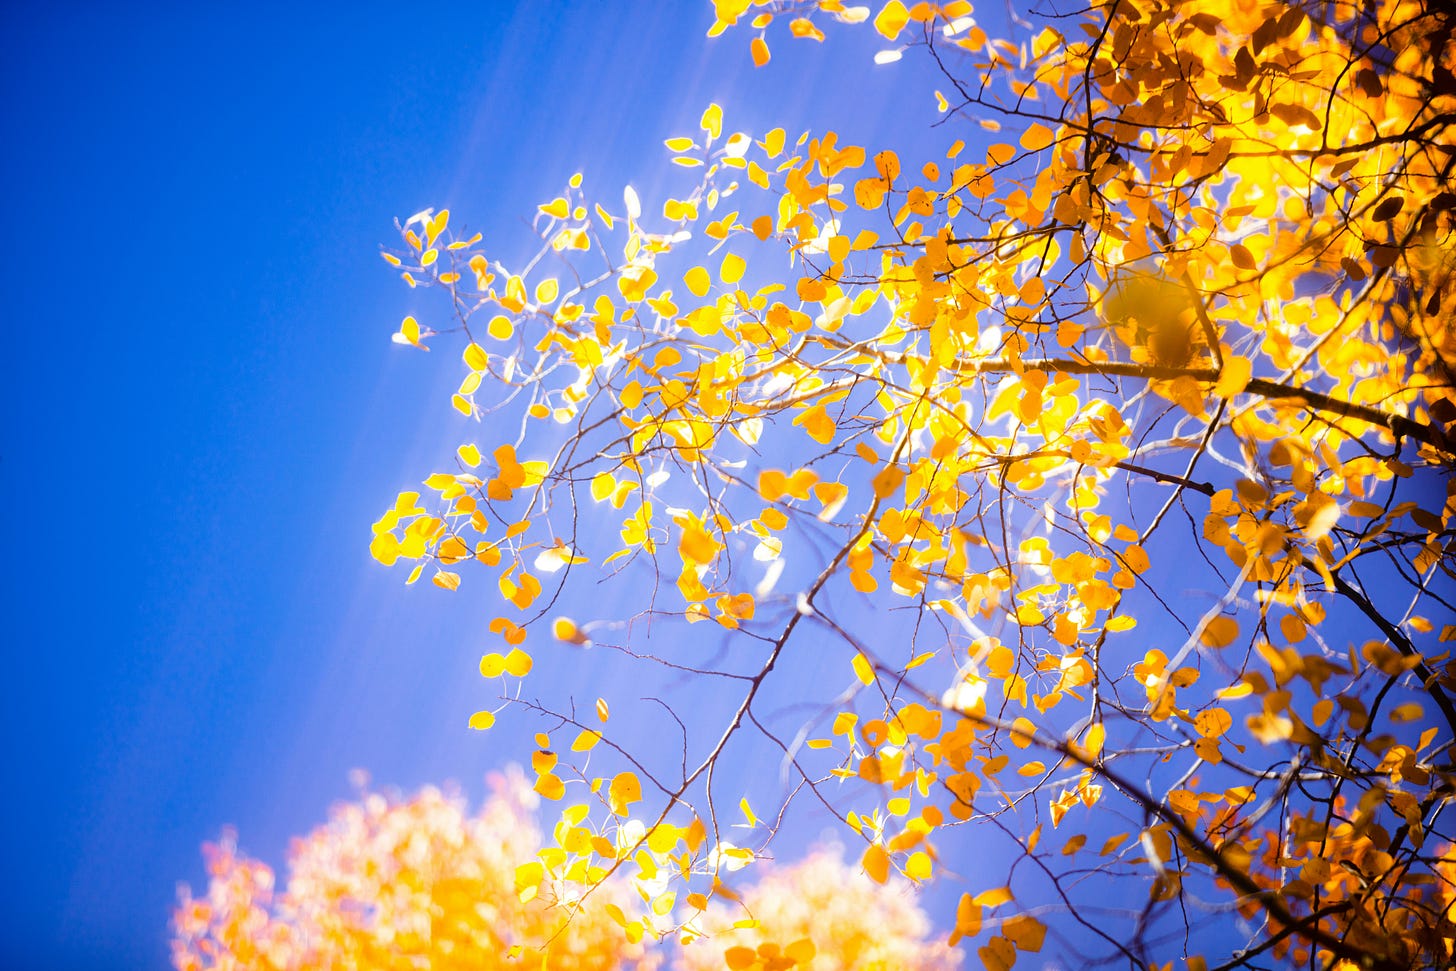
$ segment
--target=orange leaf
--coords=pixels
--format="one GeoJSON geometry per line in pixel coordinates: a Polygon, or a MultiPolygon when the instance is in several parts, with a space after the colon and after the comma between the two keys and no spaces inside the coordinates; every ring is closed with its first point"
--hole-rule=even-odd
{"type": "Polygon", "coordinates": [[[752,41],[750,47],[752,59],[756,67],[761,67],[768,63],[771,57],[770,52],[766,43],[762,37],[755,37],[752,41]]]}
{"type": "Polygon", "coordinates": [[[1029,151],[1038,151],[1052,144],[1054,137],[1054,132],[1046,126],[1039,123],[1034,123],[1026,129],[1020,140],[1021,147],[1029,151]]]}
{"type": "Polygon", "coordinates": [[[888,880],[890,865],[890,859],[884,848],[879,843],[874,843],[867,848],[862,858],[862,865],[865,871],[875,882],[883,884],[888,880]]]}

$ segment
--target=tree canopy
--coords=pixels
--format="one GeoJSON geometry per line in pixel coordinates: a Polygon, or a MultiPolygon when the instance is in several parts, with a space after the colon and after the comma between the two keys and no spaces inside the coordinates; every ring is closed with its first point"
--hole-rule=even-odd
{"type": "MultiPolygon", "coordinates": [[[[1452,958],[1451,818],[1456,711],[1453,435],[1456,18],[1445,4],[1406,1],[1045,4],[992,38],[967,4],[716,1],[711,33],[742,38],[761,67],[780,43],[832,43],[838,29],[876,31],[888,47],[875,60],[928,57],[940,72],[938,153],[911,158],[900,145],[843,145],[834,131],[735,131],[731,106],[708,105],[697,130],[666,139],[683,188],[660,200],[593,191],[580,173],[534,212],[535,256],[508,267],[494,235],[460,231],[447,210],[415,214],[384,258],[440,301],[402,321],[397,342],[461,354],[462,380],[450,404],[472,424],[448,468],[394,499],[373,528],[372,555],[489,606],[478,730],[505,716],[537,720],[534,791],[563,805],[555,842],[539,853],[544,898],[568,911],[611,876],[638,888],[623,921],[627,940],[708,935],[730,869],[752,864],[794,812],[835,817],[871,879],[967,880],[950,939],[998,969],[1031,952],[1134,967],[1436,967],[1452,958]],[[640,699],[538,695],[529,673],[539,664],[626,667],[664,692],[640,699]],[[783,770],[779,804],[757,807],[721,780],[783,770]],[[969,871],[957,829],[997,849],[1004,871],[969,871]],[[632,740],[640,722],[662,725],[654,745],[632,740]]],[[[792,967],[792,954],[724,949],[729,967],[792,967]]]]}
{"type": "Polygon", "coordinates": [[[642,948],[622,941],[610,912],[627,901],[625,885],[606,886],[568,921],[566,914],[527,894],[531,872],[517,872],[521,858],[539,850],[543,842],[529,811],[535,797],[520,779],[497,778],[496,793],[471,815],[458,795],[430,787],[405,800],[365,791],[358,801],[335,807],[328,824],[293,842],[287,880],[280,887],[270,866],[239,853],[235,833],[205,847],[209,877],[207,893],[197,898],[184,888],[174,919],[173,964],[180,971],[247,968],[256,971],[300,971],[307,968],[407,969],[425,967],[505,968],[519,966],[511,949],[536,944],[552,967],[575,971],[652,970],[657,964],[642,948]]]}
{"type": "Polygon", "coordinates": [[[621,929],[634,896],[624,875],[599,884],[573,908],[554,907],[540,893],[547,881],[544,864],[530,857],[544,848],[533,814],[539,798],[516,772],[493,776],[493,794],[472,814],[459,794],[429,787],[407,798],[367,790],[331,811],[329,822],[292,843],[286,880],[280,884],[271,867],[240,852],[235,832],[204,848],[210,878],[205,895],[195,896],[184,886],[174,918],[173,965],[180,971],[307,971],[320,968],[355,968],[361,971],[466,967],[479,970],[524,967],[527,954],[561,971],[653,971],[664,964],[689,971],[722,967],[725,941],[739,963],[780,959],[817,971],[939,971],[956,965],[959,952],[931,939],[929,922],[902,880],[876,884],[824,847],[790,866],[770,867],[734,901],[715,902],[702,917],[714,941],[675,949],[624,942],[621,929]]]}

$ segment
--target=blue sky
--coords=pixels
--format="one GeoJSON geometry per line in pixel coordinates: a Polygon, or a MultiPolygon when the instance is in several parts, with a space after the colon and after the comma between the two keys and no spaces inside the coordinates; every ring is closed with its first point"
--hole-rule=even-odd
{"type": "Polygon", "coordinates": [[[444,403],[457,374],[438,360],[391,344],[387,336],[417,303],[376,255],[398,219],[432,205],[525,255],[523,221],[578,170],[610,200],[631,180],[647,200],[666,164],[661,138],[691,131],[708,101],[723,103],[732,128],[839,128],[843,140],[869,142],[908,84],[931,121],[922,65],[871,70],[868,30],[836,32],[824,46],[778,40],[770,67],[753,72],[743,31],[709,42],[707,3],[439,4],[415,13],[397,5],[260,5],[227,13],[204,5],[9,5],[0,14],[5,152],[0,163],[10,225],[0,265],[9,323],[0,483],[12,538],[4,585],[8,617],[3,820],[0,966],[151,969],[166,964],[167,919],[178,879],[202,883],[199,843],[236,824],[245,850],[279,864],[289,837],[320,823],[356,766],[405,789],[453,777],[471,786],[508,756],[503,739],[463,729],[480,698],[481,607],[382,569],[367,556],[368,526],[399,490],[412,487],[461,440],[444,403]]]}

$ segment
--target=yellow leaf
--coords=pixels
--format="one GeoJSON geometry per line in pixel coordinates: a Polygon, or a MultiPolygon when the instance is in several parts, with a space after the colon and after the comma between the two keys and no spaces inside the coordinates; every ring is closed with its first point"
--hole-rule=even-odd
{"type": "Polygon", "coordinates": [[[1211,737],[1202,737],[1194,741],[1194,750],[1198,757],[1211,764],[1219,764],[1222,760],[1220,739],[1211,737]]]}
{"type": "Polygon", "coordinates": [[[1104,857],[1115,851],[1127,838],[1129,834],[1125,833],[1121,833],[1111,837],[1106,841],[1099,851],[1099,855],[1104,857]]]}
{"type": "Polygon", "coordinates": [[[602,736],[600,732],[590,729],[586,729],[581,731],[573,742],[571,747],[573,751],[581,752],[584,751],[590,751],[601,740],[602,736]]]}
{"type": "Polygon", "coordinates": [[[723,259],[720,269],[720,279],[726,284],[736,284],[744,274],[746,263],[742,258],[730,252],[723,259]]]}
{"type": "Polygon", "coordinates": [[[884,6],[874,20],[873,25],[878,32],[888,40],[893,41],[908,22],[909,17],[908,12],[901,0],[890,0],[884,6]]]}
{"type": "Polygon", "coordinates": [[[713,103],[706,109],[701,118],[700,123],[701,128],[708,133],[710,139],[716,139],[721,135],[722,119],[722,111],[719,105],[713,103]]]}
{"type": "Polygon", "coordinates": [[[523,677],[532,669],[532,657],[518,648],[513,648],[505,658],[503,663],[505,672],[516,677],[523,677]]]}
{"type": "Polygon", "coordinates": [[[465,240],[457,240],[450,243],[447,248],[451,250],[455,250],[469,248],[482,240],[482,233],[478,232],[471,237],[465,240]]]}
{"type": "Polygon", "coordinates": [[[451,536],[441,542],[437,550],[437,556],[444,563],[455,563],[469,558],[471,554],[466,543],[457,536],[451,536]]]}
{"type": "Polygon", "coordinates": [[[928,880],[932,875],[932,862],[928,854],[922,851],[917,851],[908,858],[905,865],[905,874],[914,880],[928,880]]]}
{"type": "Polygon", "coordinates": [[[1012,900],[1013,896],[1008,886],[982,892],[975,897],[974,901],[977,905],[988,908],[995,907],[1012,900]]]}
{"type": "Polygon", "coordinates": [[[503,308],[513,313],[520,313],[526,305],[526,297],[524,280],[518,275],[511,275],[508,280],[505,294],[498,298],[499,302],[503,308]]]}
{"type": "Polygon", "coordinates": [[[495,722],[495,715],[489,711],[479,711],[471,715],[469,722],[469,728],[476,730],[485,730],[490,728],[495,722]]]}
{"type": "Polygon", "coordinates": [[[1046,126],[1038,123],[1034,123],[1026,129],[1020,140],[1021,147],[1029,151],[1038,151],[1052,144],[1054,137],[1054,132],[1046,126]]]}
{"type": "Polygon", "coordinates": [[[478,467],[481,461],[481,456],[478,447],[473,444],[461,445],[457,450],[457,455],[463,463],[471,467],[478,467]]]}
{"type": "Polygon", "coordinates": [[[596,701],[595,707],[599,720],[605,723],[609,717],[609,707],[607,703],[604,699],[599,697],[596,701]]]}
{"type": "Polygon", "coordinates": [[[1206,646],[1216,648],[1224,647],[1234,642],[1239,633],[1239,625],[1234,618],[1223,615],[1218,615],[1208,622],[1201,633],[1200,640],[1206,646]]]}
{"type": "Polygon", "coordinates": [[[887,186],[897,178],[901,170],[900,162],[895,152],[885,149],[874,156],[874,164],[879,177],[884,180],[887,186]]]}
{"type": "Polygon", "coordinates": [[[1226,357],[1214,390],[1215,395],[1224,398],[1230,398],[1244,391],[1250,381],[1252,373],[1252,362],[1247,358],[1240,356],[1226,357]]]}
{"type": "Polygon", "coordinates": [[[1424,713],[1423,706],[1418,702],[1411,701],[1400,705],[1391,711],[1388,716],[1392,723],[1399,724],[1407,723],[1421,719],[1424,713]]]}
{"type": "Polygon", "coordinates": [[[1015,944],[1018,950],[1028,952],[1039,952],[1043,946],[1046,929],[1044,924],[1031,915],[1022,914],[1012,917],[1002,923],[1001,932],[1015,944]]]}
{"type": "Polygon", "coordinates": [[[924,652],[914,657],[907,664],[905,670],[909,671],[923,664],[933,658],[937,652],[932,651],[930,652],[924,652]]]}
{"type": "Polygon", "coordinates": [[[1011,728],[1011,741],[1017,748],[1024,749],[1030,745],[1036,733],[1035,725],[1027,718],[1023,716],[1015,718],[1011,728]]]}
{"type": "Polygon", "coordinates": [[[852,665],[856,676],[861,683],[866,686],[871,685],[874,681],[874,673],[871,665],[867,658],[861,653],[856,653],[852,661],[852,665]]]}
{"type": "Polygon", "coordinates": [[[1200,735],[1207,737],[1218,737],[1227,732],[1232,726],[1232,717],[1227,711],[1221,708],[1212,708],[1201,712],[1194,718],[1194,726],[1200,735]]]}
{"type": "Polygon", "coordinates": [[[872,485],[876,498],[881,499],[888,498],[905,481],[905,473],[899,466],[890,465],[879,471],[872,479],[872,485]]]}
{"type": "Polygon", "coordinates": [[[551,771],[559,760],[557,754],[547,749],[541,749],[531,754],[532,770],[539,775],[551,771]]]}
{"type": "Polygon", "coordinates": [[[784,957],[793,962],[795,966],[802,968],[808,968],[818,952],[811,938],[803,938],[790,943],[783,951],[784,957]]]}
{"type": "Polygon", "coordinates": [[[684,275],[684,281],[690,291],[693,295],[701,298],[706,295],[711,285],[711,279],[707,270],[700,266],[695,266],[684,275]]]}
{"type": "Polygon", "coordinates": [[[975,903],[971,895],[967,893],[962,895],[958,903],[956,917],[955,934],[966,937],[976,937],[980,932],[982,921],[982,907],[975,903]]]}
{"type": "Polygon", "coordinates": [[[517,867],[514,874],[515,891],[523,894],[528,890],[535,890],[545,877],[544,865],[539,861],[531,861],[517,867]]]}
{"type": "Polygon", "coordinates": [[[633,772],[623,772],[614,777],[609,787],[608,794],[608,803],[614,813],[619,816],[624,817],[628,816],[630,804],[641,800],[641,787],[639,781],[633,772]]]}
{"type": "Polygon", "coordinates": [[[465,364],[474,371],[484,371],[488,364],[488,356],[484,349],[472,341],[467,346],[462,355],[465,364]]]}
{"type": "Polygon", "coordinates": [[[590,639],[571,619],[564,617],[558,617],[553,621],[552,628],[553,636],[557,639],[564,642],[579,645],[585,645],[590,643],[590,639]]]}
{"type": "Polygon", "coordinates": [[[514,334],[514,325],[509,317],[502,315],[494,315],[487,325],[487,332],[493,339],[505,341],[511,338],[514,334]]]}
{"type": "Polygon", "coordinates": [[[555,801],[561,799],[565,793],[564,782],[556,774],[547,772],[538,777],[533,789],[544,798],[555,801]]]}
{"type": "Polygon", "coordinates": [[[1253,686],[1248,682],[1243,681],[1225,688],[1220,689],[1215,693],[1215,697],[1221,700],[1225,700],[1236,699],[1246,697],[1253,693],[1253,686]]]}
{"type": "Polygon", "coordinates": [[[398,540],[391,532],[379,532],[371,542],[370,551],[372,556],[385,566],[392,566],[398,560],[400,553],[398,540]]]}
{"type": "Polygon", "coordinates": [[[456,250],[468,248],[479,242],[482,238],[482,234],[478,232],[468,239],[452,241],[446,248],[450,250],[456,250]]]}

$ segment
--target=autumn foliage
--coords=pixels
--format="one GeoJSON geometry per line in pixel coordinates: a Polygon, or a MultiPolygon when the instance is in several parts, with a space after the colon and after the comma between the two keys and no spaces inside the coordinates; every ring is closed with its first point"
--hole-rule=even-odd
{"type": "Polygon", "coordinates": [[[520,781],[500,781],[497,793],[472,815],[461,798],[430,787],[405,800],[366,792],[360,801],[336,806],[329,823],[296,842],[290,851],[287,883],[279,888],[268,865],[238,854],[235,836],[204,847],[210,876],[206,896],[195,899],[185,888],[175,917],[174,966],[180,971],[243,969],[290,971],[315,968],[414,969],[425,967],[519,968],[527,954],[553,968],[599,971],[621,968],[652,969],[656,964],[642,946],[626,943],[612,917],[627,900],[625,886],[603,885],[586,905],[542,897],[540,879],[518,865],[540,849],[542,840],[528,808],[537,799],[520,781]]]}
{"type": "Polygon", "coordinates": [[[794,966],[819,971],[940,971],[961,966],[961,954],[934,935],[908,884],[900,880],[876,883],[858,868],[846,864],[837,850],[817,849],[800,861],[780,866],[769,864],[760,879],[732,900],[714,901],[690,927],[707,937],[684,948],[676,965],[687,971],[714,971],[723,967],[772,968],[777,960],[797,959],[794,966]]]}
{"type": "Polygon", "coordinates": [[[557,842],[538,857],[552,896],[569,901],[618,874],[649,890],[624,916],[626,940],[695,931],[695,913],[720,914],[724,867],[751,864],[794,810],[839,818],[870,880],[966,879],[951,940],[997,969],[1029,953],[1140,967],[1442,967],[1451,955],[1449,817],[1456,729],[1453,586],[1456,147],[1456,22],[1448,5],[1397,0],[1352,3],[1117,0],[1015,20],[996,38],[966,4],[717,1],[711,33],[739,36],[765,71],[781,42],[831,43],[841,23],[883,38],[882,63],[925,56],[940,72],[935,130],[864,148],[831,132],[735,132],[719,105],[665,144],[684,173],[681,191],[647,206],[633,190],[598,196],[578,174],[537,210],[532,256],[430,209],[401,225],[402,246],[385,254],[411,287],[438,292],[395,334],[399,343],[460,351],[454,464],[394,499],[374,527],[373,556],[485,605],[481,730],[506,713],[541,720],[535,791],[566,806],[557,842]],[[621,664],[698,685],[666,700],[682,736],[656,750],[626,743],[633,717],[663,717],[653,701],[542,696],[530,689],[533,665],[621,664]],[[771,812],[713,784],[722,767],[767,750],[791,779],[771,812]],[[971,843],[1001,863],[997,873],[956,865],[971,843]],[[724,838],[730,816],[754,836],[741,847],[724,838]],[[804,676],[827,655],[835,676],[804,676]]]}
{"type": "Polygon", "coordinates": [[[429,787],[406,799],[365,792],[358,801],[336,806],[329,823],[297,841],[290,852],[287,885],[278,887],[271,867],[239,854],[233,834],[205,848],[210,879],[205,897],[197,898],[184,886],[174,920],[173,960],[177,970],[350,968],[372,971],[400,968],[468,968],[639,969],[647,971],[664,963],[687,971],[721,967],[730,948],[733,967],[772,967],[782,953],[802,957],[797,966],[822,971],[875,968],[932,971],[946,967],[954,952],[930,940],[929,923],[903,884],[880,886],[846,865],[837,853],[821,850],[748,886],[731,908],[716,903],[694,921],[693,944],[653,949],[623,940],[624,908],[635,895],[622,878],[605,882],[586,901],[545,900],[539,865],[531,859],[543,845],[530,809],[539,800],[515,777],[496,780],[496,793],[471,815],[460,796],[429,787]]]}

